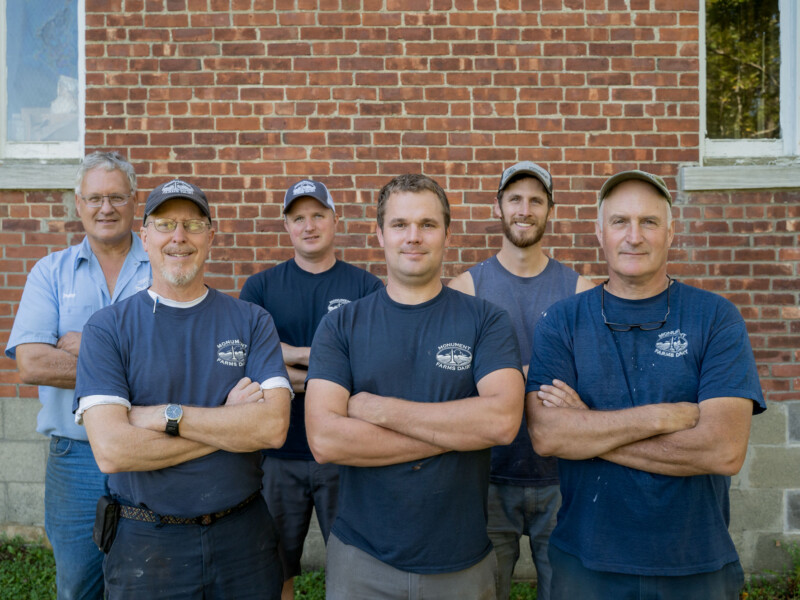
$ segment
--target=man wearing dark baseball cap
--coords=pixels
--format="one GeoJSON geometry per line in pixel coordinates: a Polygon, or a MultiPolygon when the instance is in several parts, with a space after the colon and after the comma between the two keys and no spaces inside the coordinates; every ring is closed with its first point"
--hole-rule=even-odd
{"type": "Polygon", "coordinates": [[[766,409],[745,323],[734,305],[720,296],[673,280],[668,274],[667,254],[674,235],[669,188],[659,176],[637,169],[613,175],[600,189],[596,235],[607,260],[608,280],[602,285],[552,306],[540,320],[535,332],[526,399],[529,428],[537,453],[558,456],[563,502],[550,543],[552,600],[640,597],[640,590],[658,590],[658,597],[735,600],[743,583],[743,572],[728,530],[730,477],[739,471],[746,455],[752,415],[766,409]]]}
{"type": "Polygon", "coordinates": [[[308,445],[305,428],[305,381],[313,337],[319,323],[327,313],[383,287],[379,279],[366,271],[337,259],[335,253],[335,232],[338,219],[331,194],[322,182],[304,179],[289,186],[284,195],[284,226],[294,247],[294,258],[249,277],[242,289],[240,298],[266,308],[275,321],[286,365],[295,393],[288,436],[283,448],[264,452],[264,475],[262,492],[275,519],[281,538],[281,552],[285,581],[282,598],[293,599],[293,578],[301,572],[300,559],[314,508],[325,542],[336,514],[339,476],[338,466],[330,464],[321,465],[315,462],[308,445]]]}
{"type": "Polygon", "coordinates": [[[207,198],[204,192],[198,187],[193,184],[177,179],[158,185],[148,196],[145,207],[144,214],[145,219],[154,211],[166,201],[175,198],[180,198],[188,200],[194,203],[207,218],[211,220],[210,210],[207,198]]]}
{"type": "Polygon", "coordinates": [[[261,493],[261,449],[283,445],[289,422],[291,390],[273,320],[265,310],[205,286],[203,273],[214,234],[206,194],[196,186],[177,179],[158,186],[148,197],[140,236],[153,268],[152,287],[94,314],[83,329],[73,410],[84,423],[93,452],[101,471],[108,472],[110,494],[98,506],[98,543],[106,553],[104,572],[107,598],[168,597],[280,598],[283,579],[275,527],[261,493]]]}
{"type": "MultiPolygon", "coordinates": [[[[487,300],[506,310],[511,315],[525,371],[529,362],[534,328],[540,317],[554,302],[593,287],[593,283],[546,254],[542,248],[542,240],[548,220],[553,215],[553,187],[551,174],[537,163],[522,161],[503,170],[493,209],[502,226],[503,236],[501,249],[496,255],[472,267],[451,281],[450,287],[487,300]]],[[[519,539],[527,534],[537,574],[537,587],[540,600],[548,600],[551,570],[548,559],[548,540],[555,525],[560,499],[556,458],[538,456],[534,451],[523,419],[513,444],[493,447],[488,506],[488,533],[496,552],[498,566],[497,599],[509,599],[512,574],[520,553],[519,539]]]]}

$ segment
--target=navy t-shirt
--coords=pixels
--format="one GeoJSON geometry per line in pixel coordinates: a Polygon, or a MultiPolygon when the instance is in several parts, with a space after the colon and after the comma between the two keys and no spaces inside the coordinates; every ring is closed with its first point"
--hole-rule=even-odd
{"type": "MultiPolygon", "coordinates": [[[[309,379],[325,379],[339,384],[354,394],[362,391],[419,402],[440,402],[477,396],[477,382],[490,373],[503,368],[520,368],[519,353],[507,312],[483,300],[446,288],[433,299],[418,305],[402,305],[391,300],[385,289],[339,309],[322,320],[312,347],[309,379]]],[[[486,532],[488,482],[490,451],[486,449],[467,452],[450,452],[422,460],[381,467],[340,467],[339,513],[331,530],[343,541],[398,569],[419,573],[438,573],[462,570],[480,561],[492,548],[486,532]]]]}
{"type": "MultiPolygon", "coordinates": [[[[95,313],[84,326],[78,362],[76,392],[72,410],[77,410],[78,398],[95,395],[111,395],[128,399],[132,405],[156,405],[170,403],[193,406],[211,407],[223,405],[229,392],[243,376],[260,383],[272,377],[287,377],[281,355],[278,337],[269,314],[261,308],[209,289],[207,298],[191,308],[177,308],[155,303],[146,290],[95,313]]],[[[235,505],[261,488],[261,452],[235,453],[220,450],[206,456],[159,470],[115,473],[109,476],[109,489],[126,504],[144,506],[160,514],[189,517],[220,511],[235,505]]]]}
{"type": "MultiPolygon", "coordinates": [[[[251,276],[245,283],[240,294],[239,299],[254,303],[266,309],[272,316],[281,341],[295,347],[310,347],[320,321],[325,315],[341,306],[384,287],[380,279],[364,270],[337,260],[333,267],[323,273],[314,274],[299,268],[293,258],[271,268],[251,276]]],[[[292,403],[290,425],[285,444],[279,449],[264,451],[268,455],[288,459],[314,460],[308,445],[305,428],[304,394],[297,393],[292,403]]]]}
{"type": "MultiPolygon", "coordinates": [[[[765,405],[745,324],[733,304],[717,295],[676,282],[669,291],[669,312],[665,326],[653,331],[612,331],[605,325],[601,312],[601,286],[555,304],[543,316],[536,329],[526,391],[531,392],[557,378],[572,386],[591,410],[612,410],[665,402],[698,402],[717,397],[741,397],[753,400],[753,413],[764,411],[765,405]]],[[[596,458],[589,460],[558,460],[563,501],[550,543],[577,557],[590,569],[644,575],[684,575],[715,571],[738,558],[728,531],[730,478],[716,474],[680,477],[649,473],[596,458]]],[[[644,323],[661,321],[667,313],[667,290],[646,300],[625,300],[605,293],[605,316],[610,323],[644,323]]]]}

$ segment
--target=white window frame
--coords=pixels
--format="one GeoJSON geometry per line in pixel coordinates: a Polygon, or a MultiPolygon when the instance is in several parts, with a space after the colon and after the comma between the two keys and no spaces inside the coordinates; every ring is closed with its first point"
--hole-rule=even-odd
{"type": "MultiPolygon", "coordinates": [[[[78,160],[83,156],[85,132],[85,0],[77,0],[78,79],[78,121],[79,131],[78,140],[67,142],[11,142],[7,140],[7,65],[6,44],[7,36],[5,15],[7,3],[17,0],[0,0],[0,62],[0,160],[3,164],[0,171],[6,171],[7,161],[45,161],[55,159],[67,159],[78,160]]],[[[0,188],[8,188],[7,175],[0,172],[0,188]]]]}
{"type": "Polygon", "coordinates": [[[704,134],[704,142],[701,147],[701,165],[708,159],[719,159],[793,157],[800,155],[800,62],[797,57],[800,52],[800,9],[796,0],[779,0],[781,65],[780,70],[780,111],[781,139],[769,140],[718,140],[705,137],[707,129],[706,124],[706,18],[705,1],[701,0],[700,73],[701,130],[704,134]]]}

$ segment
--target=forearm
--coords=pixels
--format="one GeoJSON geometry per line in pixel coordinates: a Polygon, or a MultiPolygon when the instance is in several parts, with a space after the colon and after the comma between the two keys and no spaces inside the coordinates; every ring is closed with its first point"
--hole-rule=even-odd
{"type": "MultiPolygon", "coordinates": [[[[179,434],[182,438],[231,452],[249,452],[264,449],[281,447],[285,441],[289,418],[289,391],[282,388],[268,391],[272,396],[270,400],[259,402],[211,407],[183,406],[183,416],[179,424],[179,434]]],[[[136,424],[153,431],[163,431],[166,423],[164,415],[165,405],[144,407],[133,407],[132,411],[136,411],[136,424]]]]}
{"type": "Polygon", "coordinates": [[[751,401],[743,399],[720,398],[707,400],[701,404],[701,414],[699,424],[694,428],[658,436],[616,448],[600,457],[612,462],[647,472],[676,476],[688,476],[706,474],[734,475],[740,470],[746,454],[752,408],[751,401]]]}
{"type": "Polygon", "coordinates": [[[590,410],[566,407],[549,407],[542,404],[534,391],[528,394],[527,407],[528,427],[535,451],[542,456],[553,456],[573,460],[589,459],[604,455],[618,448],[656,436],[693,427],[696,421],[691,410],[686,407],[673,408],[674,404],[655,404],[614,411],[590,410]]]}
{"type": "Polygon", "coordinates": [[[284,362],[286,366],[300,366],[307,367],[309,363],[310,351],[310,347],[297,347],[281,342],[281,350],[284,362]]]}
{"type": "Polygon", "coordinates": [[[307,428],[309,444],[317,462],[363,467],[374,467],[392,465],[426,458],[447,452],[447,449],[353,418],[329,412],[323,419],[318,419],[313,423],[309,423],[307,412],[307,428]]]}
{"type": "Polygon", "coordinates": [[[208,444],[230,452],[247,452],[271,448],[280,448],[285,442],[289,421],[289,390],[281,389],[285,397],[281,402],[285,406],[272,406],[265,402],[253,403],[235,406],[225,406],[212,408],[184,407],[184,416],[180,424],[180,435],[189,439],[208,444]]]}
{"type": "Polygon", "coordinates": [[[24,383],[34,385],[42,385],[66,389],[74,389],[76,381],[77,356],[48,344],[23,344],[17,347],[17,365],[21,379],[24,383]]]}
{"type": "Polygon", "coordinates": [[[156,470],[180,464],[209,454],[217,450],[217,448],[186,439],[170,436],[163,432],[152,431],[131,425],[127,419],[125,407],[101,405],[90,408],[83,416],[90,443],[96,460],[101,471],[107,473],[156,470]]]}
{"type": "MultiPolygon", "coordinates": [[[[492,413],[494,403],[488,398],[475,397],[445,402],[416,402],[387,397],[380,397],[368,408],[355,411],[354,417],[381,428],[385,428],[426,443],[452,450],[465,451],[476,450],[511,442],[508,438],[508,427],[503,427],[504,416],[492,413]]],[[[516,419],[517,431],[522,416],[520,411],[516,419]]]]}
{"type": "Polygon", "coordinates": [[[511,443],[518,432],[522,417],[523,399],[523,385],[521,373],[515,369],[502,369],[485,376],[478,384],[479,396],[440,402],[418,402],[363,393],[353,397],[348,404],[348,415],[428,443],[458,451],[469,451],[511,443]]]}
{"type": "Polygon", "coordinates": [[[299,368],[288,365],[285,364],[292,388],[295,393],[304,393],[305,389],[305,382],[308,372],[306,369],[299,368]]]}

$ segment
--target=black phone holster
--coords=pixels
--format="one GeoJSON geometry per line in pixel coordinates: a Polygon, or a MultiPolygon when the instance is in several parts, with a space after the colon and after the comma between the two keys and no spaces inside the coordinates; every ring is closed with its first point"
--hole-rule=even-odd
{"type": "Polygon", "coordinates": [[[108,553],[113,543],[117,530],[117,526],[120,516],[120,507],[119,503],[109,496],[102,496],[98,501],[96,511],[96,518],[93,529],[93,541],[102,552],[108,553]]]}

